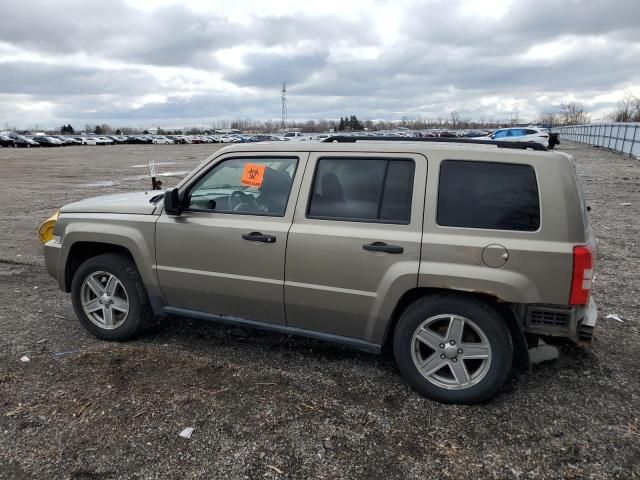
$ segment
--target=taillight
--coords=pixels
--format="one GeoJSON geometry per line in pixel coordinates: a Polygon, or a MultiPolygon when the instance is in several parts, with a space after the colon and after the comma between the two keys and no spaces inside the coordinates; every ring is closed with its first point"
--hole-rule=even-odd
{"type": "Polygon", "coordinates": [[[548,135],[544,134],[546,135],[539,135],[539,137],[543,138],[547,138],[550,136],[548,135]]]}
{"type": "Polygon", "coordinates": [[[592,247],[585,245],[573,247],[573,268],[571,289],[569,301],[570,305],[585,305],[588,303],[593,279],[593,251],[592,247]]]}

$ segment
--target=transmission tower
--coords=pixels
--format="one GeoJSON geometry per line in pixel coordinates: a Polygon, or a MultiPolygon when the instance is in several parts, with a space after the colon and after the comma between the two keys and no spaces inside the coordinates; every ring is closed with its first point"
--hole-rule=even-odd
{"type": "Polygon", "coordinates": [[[282,105],[281,120],[281,128],[284,129],[286,128],[287,114],[287,108],[286,101],[287,103],[286,92],[286,83],[285,81],[282,85],[281,96],[282,105]]]}

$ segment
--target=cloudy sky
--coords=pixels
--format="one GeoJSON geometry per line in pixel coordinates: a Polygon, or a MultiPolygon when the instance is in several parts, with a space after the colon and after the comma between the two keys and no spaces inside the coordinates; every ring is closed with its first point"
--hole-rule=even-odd
{"type": "Polygon", "coordinates": [[[3,0],[0,6],[0,128],[9,125],[23,128],[106,122],[114,126],[188,126],[235,118],[276,119],[280,116],[280,82],[287,80],[289,88],[288,112],[291,119],[332,119],[349,113],[365,119],[444,118],[453,110],[472,120],[507,119],[517,111],[520,118],[534,120],[538,112],[549,109],[566,99],[584,102],[595,120],[612,109],[626,88],[640,94],[640,0],[436,0],[430,1],[370,0],[222,0],[107,0],[3,0]]]}

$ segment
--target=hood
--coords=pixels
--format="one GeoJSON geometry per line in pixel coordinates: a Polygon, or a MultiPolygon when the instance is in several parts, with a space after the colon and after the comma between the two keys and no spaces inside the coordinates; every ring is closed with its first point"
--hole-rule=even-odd
{"type": "Polygon", "coordinates": [[[61,213],[105,213],[128,214],[144,214],[149,215],[154,213],[159,204],[152,203],[151,199],[157,199],[163,192],[154,191],[146,192],[137,192],[109,195],[91,198],[65,205],[60,209],[61,213]]]}

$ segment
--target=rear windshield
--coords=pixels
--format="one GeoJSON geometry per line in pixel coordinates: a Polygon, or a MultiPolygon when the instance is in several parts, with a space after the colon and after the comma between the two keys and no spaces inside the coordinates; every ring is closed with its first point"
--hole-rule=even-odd
{"type": "Polygon", "coordinates": [[[438,197],[437,214],[437,224],[444,226],[518,231],[537,231],[540,225],[540,216],[539,197],[535,172],[532,166],[518,164],[449,160],[441,162],[438,197]]]}

